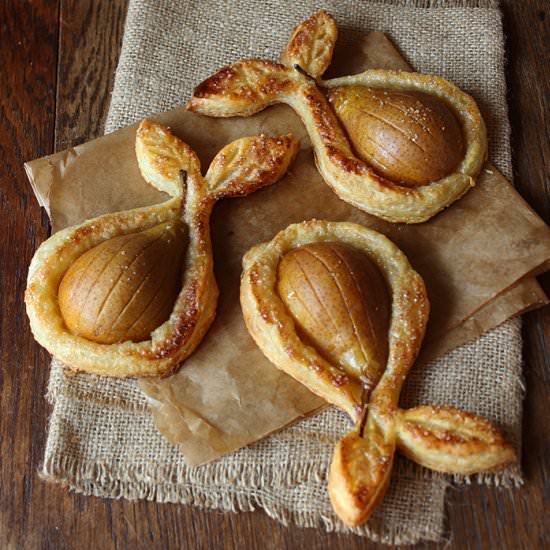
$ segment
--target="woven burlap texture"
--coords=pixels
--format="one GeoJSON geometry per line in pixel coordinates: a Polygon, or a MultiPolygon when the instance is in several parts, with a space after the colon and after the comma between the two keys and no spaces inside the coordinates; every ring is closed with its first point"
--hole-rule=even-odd
{"type": "MultiPolygon", "coordinates": [[[[494,1],[438,1],[412,0],[363,2],[351,1],[270,0],[220,4],[213,1],[131,0],[107,125],[107,132],[134,122],[152,112],[164,111],[182,105],[198,82],[224,64],[249,56],[277,59],[293,26],[319,8],[328,9],[338,20],[341,41],[350,42],[371,30],[386,31],[417,71],[436,73],[457,83],[477,99],[489,126],[490,158],[507,177],[511,177],[509,130],[505,99],[503,36],[499,11],[494,1]]],[[[194,469],[187,468],[177,448],[167,442],[156,430],[145,399],[133,381],[116,381],[86,375],[68,376],[54,360],[48,394],[53,406],[42,475],[86,494],[116,498],[143,498],[166,502],[178,502],[233,511],[261,508],[281,522],[341,531],[345,529],[332,512],[326,492],[326,473],[334,443],[350,426],[345,416],[333,408],[209,465],[194,469]]],[[[413,369],[406,384],[401,402],[405,408],[420,403],[449,404],[479,413],[499,423],[519,448],[521,432],[521,342],[519,321],[509,321],[501,327],[423,367],[413,369]]],[[[353,531],[389,543],[413,543],[423,539],[440,540],[444,533],[444,493],[449,480],[398,458],[388,495],[367,526],[353,531]]],[[[514,469],[495,476],[479,476],[478,481],[508,485],[522,481],[514,469]]]]}

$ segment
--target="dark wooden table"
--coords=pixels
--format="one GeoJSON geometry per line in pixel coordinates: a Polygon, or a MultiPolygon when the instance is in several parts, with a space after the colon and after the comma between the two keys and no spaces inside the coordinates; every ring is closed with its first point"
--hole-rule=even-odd
{"type": "MultiPolygon", "coordinates": [[[[284,527],[261,512],[236,514],[204,511],[186,506],[109,500],[70,494],[65,488],[39,480],[37,473],[43,456],[49,407],[44,398],[49,372],[49,356],[32,338],[22,302],[28,264],[37,246],[48,236],[48,218],[37,204],[23,169],[23,162],[99,136],[107,109],[122,37],[127,1],[67,0],[0,0],[0,259],[1,291],[0,447],[0,548],[32,549],[103,548],[342,548],[378,547],[358,537],[327,534],[320,530],[284,527]]],[[[511,491],[475,486],[448,492],[448,528],[452,535],[451,546],[428,544],[426,548],[550,548],[550,311],[548,307],[525,316],[524,329],[525,372],[527,391],[525,405],[523,465],[527,481],[523,489],[511,491]]],[[[550,2],[546,0],[502,0],[507,41],[509,101],[517,189],[546,221],[550,223],[550,2]]],[[[542,278],[543,285],[550,291],[550,277],[542,278]]]]}

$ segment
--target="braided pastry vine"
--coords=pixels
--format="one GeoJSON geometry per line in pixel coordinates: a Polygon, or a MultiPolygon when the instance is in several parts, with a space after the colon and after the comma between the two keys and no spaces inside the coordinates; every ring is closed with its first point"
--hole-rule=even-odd
{"type": "Polygon", "coordinates": [[[260,136],[241,138],[226,146],[216,156],[203,178],[199,160],[190,147],[161,125],[144,119],[137,130],[136,153],[140,171],[147,182],[170,196],[164,203],[104,215],[58,232],[40,246],[31,261],[25,299],[32,330],[37,341],[68,366],[76,370],[117,377],[168,375],[199,345],[215,316],[218,292],[214,276],[209,220],[214,204],[222,198],[246,195],[281,178],[298,150],[298,141],[290,135],[275,137],[260,136]]]}
{"type": "Polygon", "coordinates": [[[396,450],[423,466],[442,472],[464,474],[500,469],[515,461],[514,449],[488,420],[452,407],[424,405],[405,410],[397,407],[401,388],[421,346],[429,313],[429,305],[423,280],[411,267],[403,253],[385,236],[357,224],[314,220],[289,226],[269,242],[255,246],[245,255],[241,287],[241,303],[247,328],[259,347],[270,361],[326,400],[347,412],[354,422],[354,430],[341,439],[335,449],[329,475],[328,490],[335,511],[346,524],[354,526],[366,521],[386,491],[396,450]]]}
{"type": "Polygon", "coordinates": [[[328,13],[320,11],[296,27],[282,56],[282,65],[268,60],[249,59],[226,66],[197,86],[187,106],[188,110],[215,117],[248,116],[276,103],[286,103],[298,113],[307,128],[314,150],[317,166],[326,183],[345,201],[369,213],[392,222],[419,223],[427,220],[459,198],[473,186],[485,160],[487,148],[485,125],[474,100],[450,82],[438,77],[403,71],[368,70],[360,74],[324,81],[321,76],[330,63],[337,34],[336,23],[328,13]]]}

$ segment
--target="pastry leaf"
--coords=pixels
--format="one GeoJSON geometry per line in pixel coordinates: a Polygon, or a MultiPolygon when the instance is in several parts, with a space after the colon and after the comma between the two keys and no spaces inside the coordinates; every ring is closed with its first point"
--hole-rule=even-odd
{"type": "Polygon", "coordinates": [[[479,472],[503,468],[515,460],[515,451],[494,425],[486,419],[452,407],[444,406],[420,406],[399,412],[397,426],[398,448],[402,454],[422,465],[437,471],[467,475],[479,472]]]}
{"type": "Polygon", "coordinates": [[[293,32],[281,59],[282,63],[290,67],[298,66],[304,71],[314,78],[319,78],[327,69],[331,61],[334,47],[337,37],[337,29],[335,21],[326,11],[321,10],[297,26],[293,32]]]}

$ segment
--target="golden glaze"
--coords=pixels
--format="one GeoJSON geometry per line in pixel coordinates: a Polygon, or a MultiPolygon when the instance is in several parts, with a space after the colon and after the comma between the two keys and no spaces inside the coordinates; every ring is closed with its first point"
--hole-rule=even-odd
{"type": "Polygon", "coordinates": [[[423,466],[437,471],[458,473],[465,475],[501,468],[515,460],[515,452],[496,427],[486,419],[449,406],[434,406],[427,405],[399,411],[398,418],[397,446],[401,453],[423,466]]]}
{"type": "Polygon", "coordinates": [[[311,140],[318,169],[326,182],[342,199],[367,212],[392,222],[419,223],[427,220],[459,198],[473,186],[486,158],[487,146],[485,125],[475,101],[451,83],[439,77],[404,71],[368,70],[359,74],[325,81],[318,78],[327,65],[336,39],[335,24],[331,16],[322,10],[296,28],[282,57],[283,65],[266,60],[249,59],[224,67],[197,86],[187,106],[188,110],[215,117],[248,116],[276,103],[286,103],[298,113],[305,125],[311,140]],[[376,90],[391,92],[422,93],[439,102],[452,112],[460,124],[464,147],[464,153],[454,171],[426,184],[411,189],[389,179],[363,160],[356,157],[338,118],[323,93],[349,86],[361,86],[376,90]],[[317,63],[311,52],[322,52],[317,63]]]}
{"type": "Polygon", "coordinates": [[[58,293],[60,311],[67,327],[73,334],[101,343],[108,344],[130,340],[136,342],[148,339],[151,333],[168,319],[181,287],[181,275],[185,244],[183,237],[185,227],[180,221],[164,223],[144,231],[107,240],[86,252],[75,261],[62,278],[58,293]]]}
{"type": "Polygon", "coordinates": [[[392,310],[387,338],[388,346],[388,359],[384,366],[386,373],[389,365],[402,365],[408,369],[417,355],[424,333],[428,315],[429,305],[422,279],[411,267],[403,253],[387,238],[375,231],[353,223],[313,220],[291,225],[281,232],[271,241],[257,246],[248,251],[243,260],[244,271],[241,280],[241,302],[247,327],[261,349],[272,362],[306,385],[313,391],[344,410],[356,421],[360,420],[363,410],[361,381],[328,360],[313,346],[305,345],[297,333],[294,320],[282,300],[278,290],[278,267],[282,258],[294,249],[308,245],[327,242],[336,242],[365,254],[381,274],[390,295],[392,310]]]}
{"type": "Polygon", "coordinates": [[[141,376],[161,376],[169,374],[197,347],[215,317],[218,291],[214,275],[209,226],[210,213],[216,201],[222,198],[245,195],[281,178],[298,149],[298,142],[291,136],[267,137],[263,136],[242,138],[226,146],[216,155],[205,176],[201,175],[199,160],[190,147],[161,125],[144,119],[136,134],[136,155],[141,173],[149,183],[170,195],[169,200],[157,205],[104,215],[58,232],[40,246],[31,262],[25,296],[27,311],[35,338],[55,356],[72,369],[118,377],[141,376]],[[101,344],[74,334],[66,326],[58,304],[58,288],[66,272],[83,254],[112,239],[142,232],[166,223],[180,223],[186,226],[186,240],[180,243],[185,249],[179,290],[168,319],[152,331],[148,338],[139,342],[127,341],[108,344],[101,344]]]}
{"type": "Polygon", "coordinates": [[[329,362],[340,367],[346,373],[361,380],[363,385],[371,389],[376,385],[385,367],[388,352],[387,339],[391,306],[391,301],[383,277],[366,255],[356,249],[337,242],[311,243],[292,250],[283,256],[278,267],[278,293],[297,324],[302,340],[311,342],[329,362]]]}
{"type": "Polygon", "coordinates": [[[462,132],[456,117],[442,102],[424,93],[376,90],[361,86],[345,86],[329,90],[328,99],[345,129],[359,157],[374,167],[380,174],[394,182],[411,187],[425,185],[448,176],[455,170],[464,154],[462,132]]]}
{"type": "Polygon", "coordinates": [[[297,65],[306,73],[314,78],[320,78],[330,64],[337,37],[337,27],[333,18],[326,12],[321,10],[314,16],[309,18],[294,28],[286,48],[281,57],[282,63],[288,67],[293,67],[297,65]]]}
{"type": "MultiPolygon", "coordinates": [[[[354,421],[356,427],[336,445],[329,475],[328,491],[335,511],[345,523],[354,526],[366,521],[383,497],[389,482],[396,449],[420,464],[443,472],[465,474],[503,468],[515,460],[514,449],[491,423],[485,419],[451,407],[426,405],[403,411],[397,407],[401,388],[421,346],[429,312],[429,305],[423,281],[411,267],[403,253],[383,235],[356,224],[313,220],[288,226],[271,241],[252,248],[244,257],[241,284],[241,305],[248,330],[264,354],[278,367],[333,404],[346,411],[354,421]],[[336,242],[363,252],[382,274],[391,296],[391,314],[387,336],[389,354],[380,377],[368,376],[374,383],[363,386],[361,376],[332,357],[335,346],[327,354],[326,343],[315,342],[315,338],[303,338],[300,326],[301,315],[286,305],[289,287],[281,278],[281,266],[299,250],[322,244],[325,250],[336,242]]],[[[322,300],[327,307],[341,307],[329,296],[322,300]]],[[[316,283],[321,283],[323,277],[317,276],[316,283]]]]}

